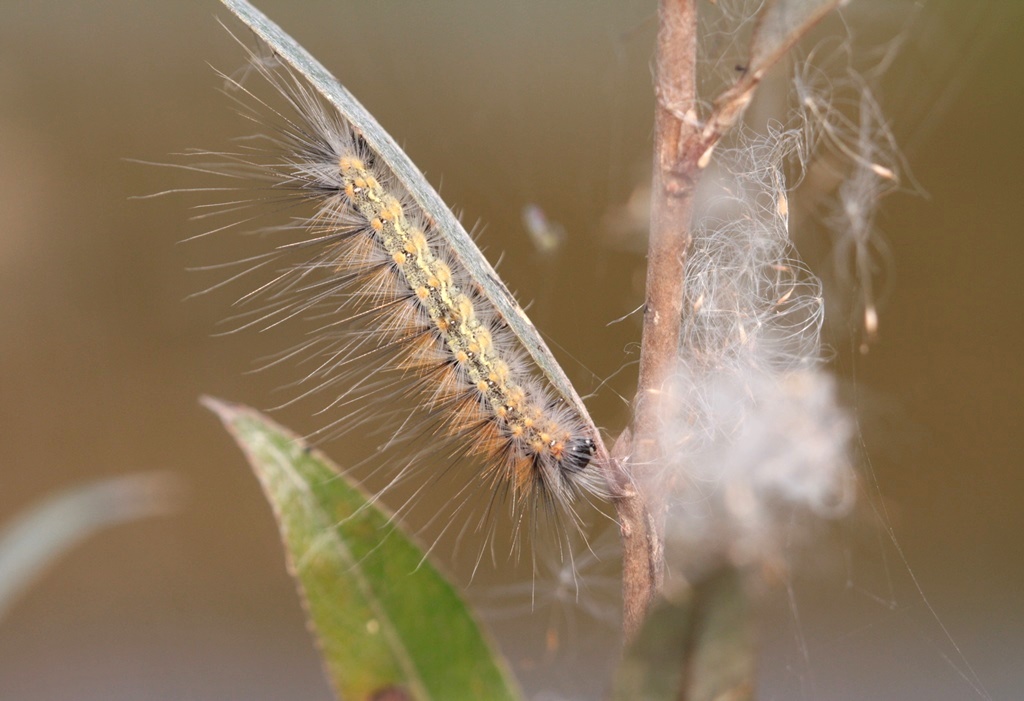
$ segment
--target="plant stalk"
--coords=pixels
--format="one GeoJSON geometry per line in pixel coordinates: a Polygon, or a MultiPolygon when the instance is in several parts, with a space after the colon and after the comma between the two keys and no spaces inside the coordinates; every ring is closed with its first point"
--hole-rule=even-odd
{"type": "Polygon", "coordinates": [[[635,488],[617,501],[624,546],[624,628],[628,641],[639,630],[648,608],[662,587],[664,575],[664,479],[659,433],[666,400],[667,385],[676,364],[682,310],[684,265],[691,240],[690,225],[694,189],[701,169],[700,156],[690,145],[700,138],[700,128],[694,107],[696,95],[697,0],[661,0],[659,4],[659,26],[656,61],[656,101],[652,200],[644,322],[640,359],[639,384],[629,445],[617,447],[635,488]]]}

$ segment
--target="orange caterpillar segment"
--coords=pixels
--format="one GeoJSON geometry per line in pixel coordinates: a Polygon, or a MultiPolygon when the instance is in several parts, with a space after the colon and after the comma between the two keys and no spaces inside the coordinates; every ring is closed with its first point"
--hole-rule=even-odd
{"type": "Polygon", "coordinates": [[[596,449],[594,441],[565,426],[573,422],[559,415],[558,407],[527,378],[519,381],[509,362],[500,357],[500,348],[489,325],[480,317],[472,299],[461,287],[448,264],[435,254],[424,231],[410,223],[399,198],[390,194],[380,182],[388,179],[376,176],[361,158],[346,154],[338,158],[339,191],[347,201],[347,205],[366,225],[368,234],[392,262],[403,287],[410,292],[419,313],[428,318],[436,349],[429,351],[430,337],[418,340],[416,350],[405,352],[398,364],[407,368],[419,366],[423,358],[450,358],[430,399],[433,406],[449,405],[444,429],[449,435],[472,434],[474,442],[466,451],[496,462],[491,468],[510,482],[517,495],[528,494],[539,481],[561,480],[564,471],[573,475],[586,468],[596,449]],[[559,475],[536,474],[553,471],[559,475]]]}

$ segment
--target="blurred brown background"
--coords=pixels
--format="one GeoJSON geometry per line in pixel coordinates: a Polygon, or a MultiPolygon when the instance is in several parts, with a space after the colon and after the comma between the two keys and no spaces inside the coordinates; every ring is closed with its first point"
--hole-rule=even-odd
{"type": "MultiPolygon", "coordinates": [[[[178,472],[190,487],[186,506],[177,516],[120,527],[83,544],[49,572],[0,625],[0,699],[327,699],[329,695],[283,563],[271,514],[236,448],[196,399],[205,393],[262,406],[288,375],[242,375],[253,359],[270,351],[255,334],[210,338],[225,310],[225,299],[181,300],[202,285],[185,267],[210,261],[179,241],[195,231],[181,198],[135,201],[128,197],[190,184],[182,174],[126,162],[125,157],[160,161],[190,146],[217,148],[240,131],[209,63],[230,73],[241,65],[241,53],[213,18],[229,15],[214,2],[2,1],[0,13],[0,523],[50,492],[101,476],[156,469],[178,472]]],[[[896,195],[885,201],[881,223],[896,265],[881,315],[881,339],[865,357],[852,352],[850,338],[833,329],[839,370],[859,403],[875,503],[889,518],[860,528],[833,547],[841,564],[782,593],[769,616],[763,699],[980,699],[959,674],[969,661],[993,699],[1019,698],[1024,689],[1024,534],[1021,425],[1022,199],[1024,15],[1016,1],[964,3],[928,2],[883,95],[895,132],[927,197],[896,195]],[[885,531],[891,525],[909,568],[885,531]]],[[[652,102],[650,71],[654,2],[264,2],[259,6],[324,62],[395,136],[468,223],[486,224],[481,240],[492,260],[504,252],[501,269],[584,393],[636,357],[636,321],[605,326],[641,303],[643,257],[614,248],[606,233],[609,214],[624,204],[647,170],[652,102]],[[542,260],[527,244],[519,212],[533,202],[568,229],[568,248],[542,260]]],[[[571,680],[591,670],[582,693],[598,694],[608,651],[543,654],[545,618],[539,625],[497,623],[510,658],[530,671],[528,689],[573,691],[571,680]]],[[[630,366],[595,398],[594,417],[614,434],[628,417],[614,390],[629,395],[636,373],[630,366]]],[[[317,427],[302,416],[280,417],[302,431],[317,427]]],[[[504,575],[483,574],[477,590],[504,575]]],[[[243,251],[228,237],[220,252],[243,251]]]]}

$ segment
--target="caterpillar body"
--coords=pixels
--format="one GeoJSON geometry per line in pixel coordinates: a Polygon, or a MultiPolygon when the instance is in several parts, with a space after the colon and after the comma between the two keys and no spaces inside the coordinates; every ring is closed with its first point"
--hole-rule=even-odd
{"type": "MultiPolygon", "coordinates": [[[[582,422],[563,409],[523,371],[523,358],[512,355],[508,332],[492,314],[477,313],[486,303],[465,290],[472,290],[471,282],[461,281],[428,235],[431,226],[411,224],[400,194],[383,169],[369,167],[356,148],[348,150],[344,142],[319,144],[328,147],[326,158],[334,157],[337,167],[321,173],[315,184],[327,196],[318,216],[329,230],[348,217],[356,220],[341,230],[347,241],[332,249],[342,277],[355,272],[354,287],[366,287],[366,307],[378,313],[384,345],[401,345],[395,365],[403,369],[414,369],[433,381],[426,384],[431,407],[445,413],[448,434],[471,437],[470,451],[483,457],[500,481],[510,480],[514,494],[528,493],[537,487],[561,500],[570,480],[587,467],[596,449],[595,441],[586,435],[582,422]]],[[[349,133],[352,145],[359,144],[349,133]]]]}
{"type": "MultiPolygon", "coordinates": [[[[216,155],[221,162],[191,165],[195,171],[264,182],[259,194],[214,204],[212,213],[234,216],[249,206],[294,214],[284,224],[264,227],[263,232],[287,238],[271,251],[243,260],[244,269],[231,280],[276,266],[273,276],[238,301],[255,307],[242,326],[271,327],[295,318],[314,324],[306,339],[274,360],[297,360],[313,366],[304,376],[302,397],[326,395],[320,410],[333,418],[322,433],[347,433],[359,427],[381,428],[399,395],[412,400],[423,418],[419,435],[451,447],[450,456],[479,464],[480,485],[496,496],[508,496],[518,520],[544,503],[568,508],[580,497],[603,492],[594,461],[604,450],[594,427],[574,392],[568,400],[535,350],[525,348],[516,324],[530,324],[516,304],[517,321],[488,293],[501,283],[467,268],[463,255],[440,230],[444,224],[405,184],[390,161],[365,135],[365,125],[353,123],[316,89],[276,46],[257,51],[248,49],[250,66],[282,99],[280,108],[257,96],[242,80],[223,76],[246,117],[264,130],[237,152],[195,152],[202,156],[216,155]],[[295,216],[293,207],[308,208],[295,216]]],[[[395,435],[408,433],[410,421],[394,419],[395,435]]],[[[213,231],[241,226],[234,222],[213,231]]]]}

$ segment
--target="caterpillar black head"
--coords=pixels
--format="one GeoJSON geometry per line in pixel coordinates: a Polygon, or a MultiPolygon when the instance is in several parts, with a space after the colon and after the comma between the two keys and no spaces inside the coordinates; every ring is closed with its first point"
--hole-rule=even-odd
{"type": "Polygon", "coordinates": [[[560,466],[572,473],[579,473],[589,464],[596,452],[596,445],[593,439],[588,437],[584,438],[575,438],[570,440],[567,444],[560,463],[560,466]]]}

